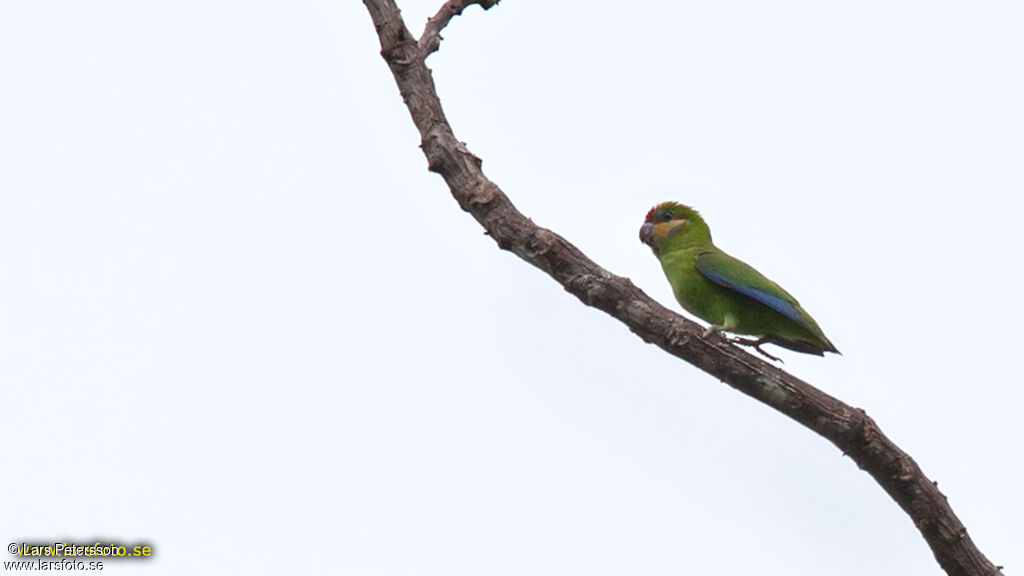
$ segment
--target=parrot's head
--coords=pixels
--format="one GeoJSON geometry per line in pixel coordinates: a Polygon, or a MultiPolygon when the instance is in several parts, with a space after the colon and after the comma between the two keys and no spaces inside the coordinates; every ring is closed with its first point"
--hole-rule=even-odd
{"type": "Polygon", "coordinates": [[[663,253],[685,248],[702,246],[711,244],[711,235],[708,227],[698,212],[691,207],[670,201],[659,204],[648,212],[639,234],[641,242],[651,247],[654,253],[659,256],[663,253]]]}

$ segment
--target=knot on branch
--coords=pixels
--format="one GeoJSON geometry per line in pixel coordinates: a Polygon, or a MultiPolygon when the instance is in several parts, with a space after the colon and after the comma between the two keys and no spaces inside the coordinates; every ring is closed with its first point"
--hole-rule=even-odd
{"type": "Polygon", "coordinates": [[[483,206],[491,203],[500,192],[497,186],[489,180],[481,177],[473,188],[468,200],[469,206],[483,206]]]}
{"type": "MultiPolygon", "coordinates": [[[[521,258],[549,274],[553,273],[551,263],[546,256],[553,247],[555,235],[546,229],[537,227],[525,230],[513,226],[500,234],[495,234],[495,239],[498,243],[500,248],[510,250],[521,258]]],[[[488,219],[494,218],[500,221],[502,216],[494,216],[488,215],[488,219]]],[[[509,223],[498,222],[498,226],[509,223]]]]}
{"type": "Polygon", "coordinates": [[[861,408],[856,408],[851,411],[848,425],[846,427],[848,431],[845,439],[841,444],[837,443],[844,455],[850,455],[861,470],[865,468],[862,459],[864,448],[871,444],[879,433],[878,428],[873,419],[861,408]]]}
{"type": "Polygon", "coordinates": [[[579,274],[569,279],[565,284],[565,289],[576,296],[585,303],[592,306],[605,292],[605,288],[598,277],[591,274],[579,274]]]}
{"type": "Polygon", "coordinates": [[[404,25],[390,26],[387,24],[380,24],[378,31],[382,41],[381,55],[393,70],[400,68],[405,68],[422,61],[416,40],[412,37],[404,25]]]}
{"type": "Polygon", "coordinates": [[[435,121],[423,134],[420,145],[428,162],[428,171],[444,175],[448,171],[452,156],[446,144],[452,137],[450,130],[443,122],[435,121]]]}
{"type": "Polygon", "coordinates": [[[678,348],[686,346],[692,338],[698,336],[683,325],[677,322],[673,322],[669,327],[665,335],[665,343],[674,348],[678,348]]]}
{"type": "MultiPolygon", "coordinates": [[[[423,132],[420,145],[428,161],[428,170],[440,174],[447,179],[481,178],[482,160],[472,152],[464,142],[456,141],[449,125],[438,112],[438,118],[423,132]]],[[[457,179],[456,184],[460,183],[457,179]]]]}
{"type": "Polygon", "coordinates": [[[404,68],[413,64],[416,60],[411,58],[404,46],[400,43],[381,49],[381,55],[392,68],[404,68]]]}
{"type": "Polygon", "coordinates": [[[860,440],[862,445],[868,445],[873,441],[878,431],[877,426],[872,418],[865,413],[867,412],[862,409],[857,409],[862,415],[862,423],[860,435],[860,440]]]}
{"type": "Polygon", "coordinates": [[[916,476],[916,471],[917,467],[912,459],[906,457],[902,458],[899,458],[896,463],[896,471],[895,475],[896,479],[902,482],[911,482],[916,476]]]}
{"type": "Polygon", "coordinates": [[[456,150],[466,158],[470,160],[477,170],[482,169],[482,159],[471,152],[465,142],[459,141],[456,145],[456,150]]]}
{"type": "Polygon", "coordinates": [[[545,228],[537,228],[533,233],[528,236],[523,246],[523,251],[531,259],[536,259],[546,254],[552,247],[553,234],[545,228]]]}

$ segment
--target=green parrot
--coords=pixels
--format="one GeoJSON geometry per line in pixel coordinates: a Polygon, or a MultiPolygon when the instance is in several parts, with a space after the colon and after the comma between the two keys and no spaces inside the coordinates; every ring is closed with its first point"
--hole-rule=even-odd
{"type": "Polygon", "coordinates": [[[825,352],[839,353],[814,320],[789,293],[747,264],[725,253],[713,244],[709,228],[697,211],[690,207],[674,202],[663,202],[649,211],[640,230],[640,240],[650,247],[659,260],[677,300],[684,309],[711,324],[704,336],[720,331],[757,336],[753,339],[736,338],[735,342],[753,347],[769,358],[778,359],[760,349],[761,344],[770,343],[796,351],[823,356],[825,352]]]}

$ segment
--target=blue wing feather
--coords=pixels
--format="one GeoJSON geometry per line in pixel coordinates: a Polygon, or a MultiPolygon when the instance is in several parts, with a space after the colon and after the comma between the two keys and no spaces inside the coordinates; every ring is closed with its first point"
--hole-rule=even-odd
{"type": "Polygon", "coordinates": [[[725,254],[702,253],[697,257],[695,262],[697,270],[711,282],[753,299],[792,320],[813,329],[797,308],[796,301],[783,290],[748,265],[725,254]],[[732,277],[723,270],[721,266],[717,266],[722,258],[728,258],[732,267],[739,267],[738,273],[732,277]],[[761,287],[743,281],[744,276],[749,280],[755,280],[761,287]]]}

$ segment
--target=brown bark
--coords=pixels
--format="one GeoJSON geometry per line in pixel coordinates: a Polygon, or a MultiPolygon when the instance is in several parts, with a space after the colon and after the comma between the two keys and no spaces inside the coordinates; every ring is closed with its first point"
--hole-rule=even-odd
{"type": "Polygon", "coordinates": [[[429,170],[441,174],[458,204],[478,221],[499,246],[541,269],[586,305],[600,309],[623,323],[640,338],[695,366],[745,394],[785,414],[833,443],[871,476],[909,516],[924,537],[942,568],[951,576],[988,576],[1001,574],[1001,567],[994,566],[976,547],[936,484],[927,478],[913,459],[886,437],[871,418],[861,409],[854,408],[716,336],[702,337],[702,327],[666,309],[630,282],[603,269],[561,236],[537,225],[517,210],[506,195],[481,171],[481,160],[456,139],[442,109],[425,58],[439,47],[441,31],[455,15],[474,3],[490,9],[497,1],[449,0],[428,23],[420,40],[414,37],[406,27],[394,0],[364,0],[380,39],[382,55],[389,66],[420,135],[429,170]]]}

